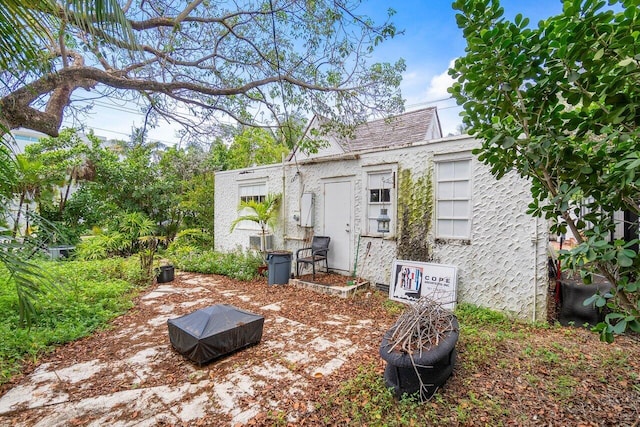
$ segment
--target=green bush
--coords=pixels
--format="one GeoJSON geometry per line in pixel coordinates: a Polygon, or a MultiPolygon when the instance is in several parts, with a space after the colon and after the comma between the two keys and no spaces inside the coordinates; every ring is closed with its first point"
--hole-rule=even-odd
{"type": "Polygon", "coordinates": [[[75,255],[78,259],[89,260],[100,260],[108,258],[109,251],[113,250],[118,245],[112,235],[100,234],[86,239],[79,243],[76,248],[75,255]]]}
{"type": "Polygon", "coordinates": [[[224,275],[239,280],[251,280],[257,277],[257,269],[262,263],[262,259],[256,252],[237,250],[226,253],[217,252],[210,250],[199,250],[192,246],[185,246],[181,248],[174,248],[171,258],[175,266],[180,270],[199,273],[224,275]]]}
{"type": "Polygon", "coordinates": [[[187,229],[178,233],[173,241],[169,245],[166,252],[171,255],[179,252],[185,248],[197,248],[201,250],[210,250],[213,246],[214,242],[210,233],[207,233],[199,229],[187,229]]]}
{"type": "Polygon", "coordinates": [[[0,270],[0,310],[2,314],[0,322],[0,384],[4,383],[19,371],[24,360],[37,360],[39,355],[51,349],[56,345],[75,340],[107,326],[108,322],[133,306],[133,299],[138,289],[140,273],[137,259],[115,259],[88,262],[76,261],[59,262],[53,261],[39,262],[40,266],[50,279],[53,285],[45,288],[43,293],[34,302],[36,312],[31,329],[19,328],[18,301],[13,281],[9,279],[6,270],[0,270]]]}

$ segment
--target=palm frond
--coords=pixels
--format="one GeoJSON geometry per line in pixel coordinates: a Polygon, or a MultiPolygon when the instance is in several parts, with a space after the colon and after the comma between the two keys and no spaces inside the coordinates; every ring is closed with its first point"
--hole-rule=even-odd
{"type": "MultiPolygon", "coordinates": [[[[26,0],[6,0],[0,3],[0,69],[11,71],[15,69],[20,70],[40,70],[45,64],[37,60],[41,57],[41,44],[48,36],[47,26],[50,26],[51,21],[47,14],[29,7],[26,0]]],[[[54,0],[45,0],[40,3],[41,8],[51,10],[55,5],[54,0]]]]}
{"type": "Polygon", "coordinates": [[[116,0],[71,0],[64,3],[64,7],[60,7],[55,0],[41,0],[36,2],[29,0],[3,0],[0,4],[0,69],[12,72],[28,71],[39,72],[47,71],[48,61],[44,60],[46,54],[42,47],[54,44],[51,29],[56,27],[56,23],[64,18],[68,20],[69,16],[73,16],[73,23],[92,35],[106,34],[120,38],[123,42],[131,47],[136,47],[135,37],[126,16],[116,0]]]}
{"type": "Polygon", "coordinates": [[[241,201],[238,208],[238,212],[243,213],[232,221],[230,230],[233,231],[238,224],[244,221],[249,221],[259,224],[263,230],[265,226],[273,227],[277,218],[279,203],[281,198],[281,194],[271,194],[271,193],[266,196],[264,200],[259,202],[254,200],[245,201],[241,201]]]}
{"type": "Polygon", "coordinates": [[[119,37],[123,42],[131,47],[135,46],[135,38],[131,26],[117,0],[70,0],[67,7],[81,18],[80,24],[86,32],[93,33],[93,28],[96,27],[105,33],[119,37]]]}
{"type": "Polygon", "coordinates": [[[9,272],[9,276],[8,280],[13,280],[18,298],[19,323],[21,327],[25,326],[30,327],[36,314],[34,303],[39,296],[43,294],[47,286],[52,286],[52,282],[38,265],[28,259],[29,252],[24,244],[8,237],[0,240],[0,261],[9,272]]]}
{"type": "Polygon", "coordinates": [[[8,142],[4,142],[0,146],[0,197],[5,197],[9,198],[12,197],[14,185],[16,178],[16,163],[8,142]]]}

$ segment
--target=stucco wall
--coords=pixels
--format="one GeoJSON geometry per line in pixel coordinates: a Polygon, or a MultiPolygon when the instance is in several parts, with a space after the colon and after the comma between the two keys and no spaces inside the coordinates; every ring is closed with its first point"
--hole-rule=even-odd
{"type": "MultiPolygon", "coordinates": [[[[237,214],[239,184],[255,181],[266,181],[268,192],[285,194],[280,221],[274,233],[274,248],[294,251],[307,244],[313,234],[324,235],[323,210],[323,183],[333,180],[345,180],[352,183],[353,195],[353,222],[350,235],[351,243],[349,264],[353,265],[358,251],[357,275],[373,282],[389,284],[391,265],[396,256],[396,241],[393,236],[383,239],[363,234],[364,208],[361,201],[366,197],[363,189],[364,169],[392,167],[398,170],[410,170],[414,176],[422,175],[435,158],[460,155],[468,156],[477,142],[469,137],[454,137],[398,149],[361,153],[357,157],[345,156],[340,160],[306,163],[302,161],[238,171],[225,171],[216,174],[215,189],[216,250],[231,250],[237,247],[248,247],[249,235],[257,232],[239,228],[229,233],[231,223],[237,214]],[[299,197],[304,192],[311,192],[315,196],[313,229],[301,227],[293,220],[294,213],[299,211],[299,197]]],[[[473,212],[472,235],[470,241],[434,241],[432,232],[427,237],[432,243],[434,261],[458,266],[458,301],[472,303],[504,311],[516,317],[530,319],[544,319],[546,311],[546,250],[548,238],[544,221],[538,221],[525,214],[530,198],[527,182],[512,173],[499,181],[493,179],[487,167],[473,158],[473,212]]]]}

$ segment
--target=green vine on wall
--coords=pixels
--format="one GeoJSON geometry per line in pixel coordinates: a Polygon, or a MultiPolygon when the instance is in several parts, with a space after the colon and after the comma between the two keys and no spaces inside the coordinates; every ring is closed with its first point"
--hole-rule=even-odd
{"type": "Polygon", "coordinates": [[[398,258],[409,260],[426,262],[434,260],[430,233],[433,215],[433,185],[431,177],[431,166],[427,165],[426,171],[423,176],[418,177],[413,181],[410,170],[403,170],[399,172],[398,213],[399,222],[398,247],[398,258]]]}

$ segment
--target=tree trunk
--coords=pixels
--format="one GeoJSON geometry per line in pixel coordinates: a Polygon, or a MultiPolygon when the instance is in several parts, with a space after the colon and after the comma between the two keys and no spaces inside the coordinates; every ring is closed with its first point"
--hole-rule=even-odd
{"type": "Polygon", "coordinates": [[[28,213],[29,209],[29,204],[27,204],[25,210],[25,221],[26,219],[25,231],[24,235],[27,236],[29,235],[29,217],[28,213]]]}
{"type": "Polygon", "coordinates": [[[21,218],[21,212],[24,201],[24,196],[25,198],[24,191],[20,196],[18,209],[17,212],[14,224],[12,236],[15,238],[17,237],[17,233],[19,228],[19,222],[21,218]]]}
{"type": "Polygon", "coordinates": [[[70,189],[72,184],[72,181],[70,181],[66,188],[64,196],[61,194],[59,206],[59,211],[61,215],[66,205],[66,200],[67,202],[70,193],[70,189]]]}

